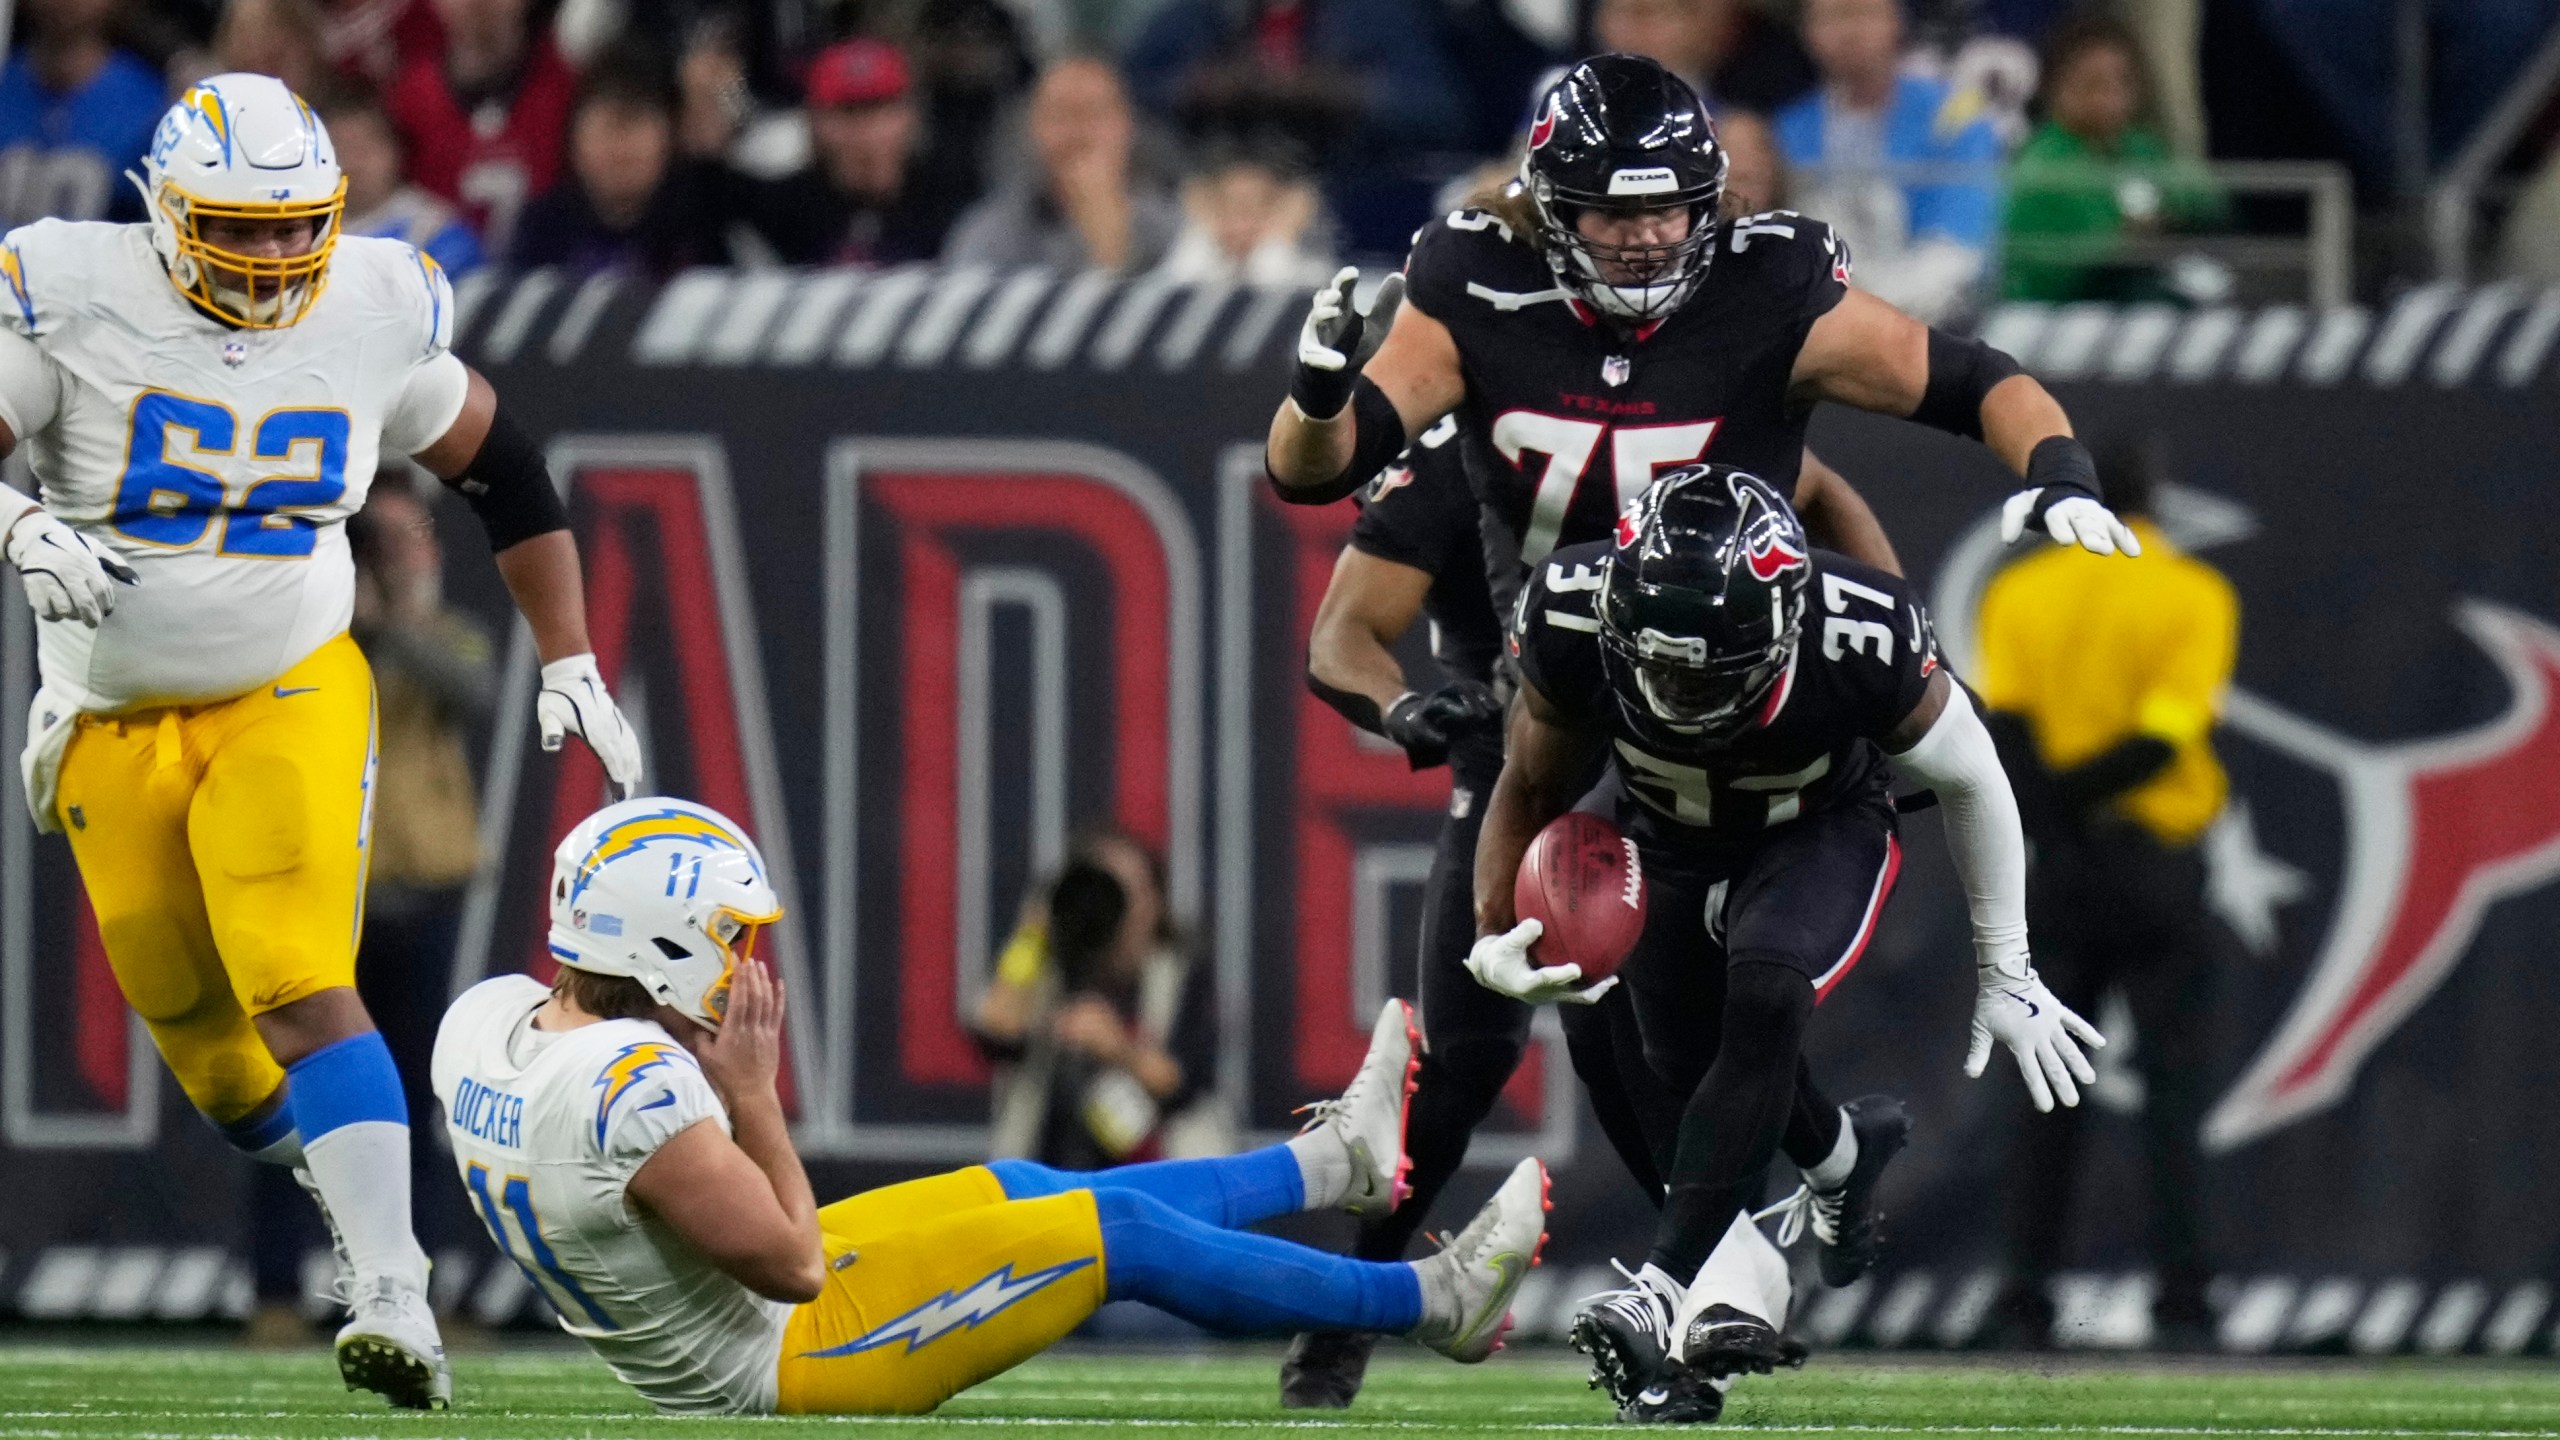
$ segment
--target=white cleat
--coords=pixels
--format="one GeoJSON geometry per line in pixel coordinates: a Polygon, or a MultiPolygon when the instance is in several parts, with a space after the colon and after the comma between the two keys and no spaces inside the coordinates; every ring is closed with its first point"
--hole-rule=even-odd
{"type": "Polygon", "coordinates": [[[1416,1341],[1462,1363],[1478,1363],[1503,1346],[1503,1335],[1511,1326],[1510,1304],[1531,1270],[1536,1267],[1546,1238],[1545,1217],[1550,1208],[1548,1176],[1542,1163],[1533,1157],[1520,1162],[1484,1208],[1437,1254],[1415,1264],[1423,1287],[1423,1321],[1411,1335],[1416,1341]]]}
{"type": "Polygon", "coordinates": [[[448,1409],[451,1397],[451,1375],[433,1313],[421,1287],[395,1276],[379,1275],[345,1282],[340,1293],[351,1315],[336,1337],[335,1352],[346,1388],[372,1390],[402,1409],[448,1409]]]}
{"type": "Polygon", "coordinates": [[[1350,1178],[1339,1208],[1355,1216],[1374,1217],[1390,1213],[1411,1193],[1408,1179],[1411,1163],[1405,1145],[1409,1101],[1417,1087],[1419,1035],[1411,1006],[1399,999],[1389,999],[1379,1013],[1366,1056],[1350,1084],[1339,1097],[1306,1107],[1312,1115],[1305,1130],[1328,1127],[1342,1142],[1350,1160],[1350,1178]]]}

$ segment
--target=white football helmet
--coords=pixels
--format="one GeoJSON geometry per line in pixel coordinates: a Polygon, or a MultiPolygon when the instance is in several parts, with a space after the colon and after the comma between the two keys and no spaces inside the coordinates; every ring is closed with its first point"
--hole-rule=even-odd
{"type": "Polygon", "coordinates": [[[186,91],[164,114],[136,182],[145,194],[153,243],[177,289],[194,305],[223,321],[246,328],[279,329],[299,321],[325,288],[328,265],[343,215],[345,183],[326,129],[308,104],[279,80],[265,75],[235,73],[212,76],[186,91]],[[212,244],[202,235],[206,221],[309,221],[314,226],[308,251],[290,256],[255,256],[212,244]]]}
{"type": "Polygon", "coordinates": [[[589,972],[636,979],[661,1002],[716,1030],[723,1019],[735,963],[752,955],[759,933],[783,913],[759,852],[741,828],[708,807],[678,798],[638,797],[609,806],[582,821],[556,848],[550,899],[549,951],[560,963],[589,972]]]}

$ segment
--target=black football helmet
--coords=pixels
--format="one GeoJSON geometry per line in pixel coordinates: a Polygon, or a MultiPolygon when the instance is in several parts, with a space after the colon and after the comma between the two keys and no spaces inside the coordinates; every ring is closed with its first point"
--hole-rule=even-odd
{"type": "Polygon", "coordinates": [[[1541,247],[1564,288],[1596,309],[1623,320],[1645,322],[1665,317],[1692,295],[1708,269],[1729,161],[1702,103],[1686,83],[1651,59],[1610,53],[1577,64],[1542,97],[1530,132],[1520,180],[1539,221],[1541,247]],[[1624,211],[1675,207],[1687,210],[1690,228],[1683,240],[1660,246],[1598,244],[1576,230],[1575,216],[1589,209],[1624,211]]]}
{"type": "Polygon", "coordinates": [[[1638,736],[1673,752],[1721,746],[1763,720],[1795,658],[1809,588],[1809,548],[1800,520],[1774,487],[1754,475],[1724,465],[1698,464],[1667,472],[1620,516],[1597,603],[1605,671],[1615,700],[1638,736]]]}

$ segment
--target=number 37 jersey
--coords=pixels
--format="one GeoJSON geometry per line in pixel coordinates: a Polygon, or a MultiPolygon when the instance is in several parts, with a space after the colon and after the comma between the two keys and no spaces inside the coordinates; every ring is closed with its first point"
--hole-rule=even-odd
{"type": "Polygon", "coordinates": [[[410,454],[444,435],[460,411],[468,373],[450,353],[451,289],[435,265],[401,242],[347,236],[334,248],[324,292],[296,325],[276,330],[236,330],[199,313],[170,285],[145,226],[39,221],[0,239],[0,412],[28,458],[47,510],[128,562],[141,578],[96,631],[71,622],[39,625],[39,662],[48,689],[74,708],[95,712],[233,697],[268,683],[348,626],[354,577],[342,523],[362,505],[381,456],[410,454]]]}
{"type": "Polygon", "coordinates": [[[1607,543],[1559,549],[1534,568],[1518,599],[1510,643],[1522,677],[1577,731],[1605,736],[1618,777],[1654,821],[1656,835],[1750,835],[1890,780],[1879,742],[1916,709],[1941,662],[1929,619],[1902,579],[1819,549],[1809,556],[1809,600],[1796,655],[1754,726],[1726,745],[1704,748],[1656,725],[1636,725],[1618,702],[1608,680],[1596,607],[1607,543]]]}

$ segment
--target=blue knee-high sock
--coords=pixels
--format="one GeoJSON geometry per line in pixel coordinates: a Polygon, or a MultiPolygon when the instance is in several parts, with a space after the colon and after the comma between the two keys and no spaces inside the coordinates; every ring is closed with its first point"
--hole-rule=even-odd
{"type": "Polygon", "coordinates": [[[1266,1147],[1234,1156],[1141,1163],[1097,1172],[1062,1171],[1024,1160],[999,1160],[989,1165],[1010,1200],[1031,1199],[1078,1189],[1111,1188],[1139,1192],[1186,1217],[1228,1230],[1299,1212],[1304,1206],[1304,1178],[1295,1155],[1284,1145],[1266,1147]]]}
{"type": "Polygon", "coordinates": [[[1102,1233],[1109,1299],[1138,1300],[1226,1336],[1277,1336],[1307,1330],[1349,1330],[1402,1335],[1422,1320],[1422,1294],[1418,1275],[1409,1264],[1358,1261],[1259,1234],[1215,1228],[1135,1189],[1101,1188],[1093,1192],[1102,1233]]]}

